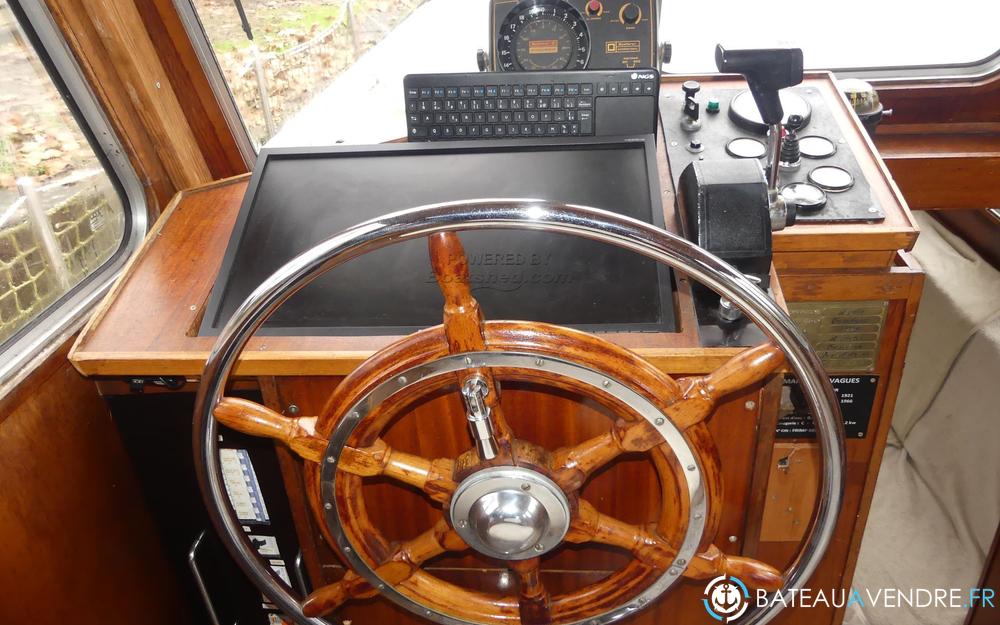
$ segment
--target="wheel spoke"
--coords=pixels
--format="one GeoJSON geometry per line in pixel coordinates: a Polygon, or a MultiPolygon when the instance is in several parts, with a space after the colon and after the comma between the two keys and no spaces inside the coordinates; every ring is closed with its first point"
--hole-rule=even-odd
{"type": "Polygon", "coordinates": [[[250,435],[270,438],[283,442],[304,459],[314,462],[320,462],[328,441],[315,435],[316,417],[288,418],[258,403],[239,398],[223,397],[212,412],[219,422],[233,429],[250,435]]]}
{"type": "Polygon", "coordinates": [[[448,501],[457,486],[453,479],[453,460],[443,458],[432,460],[398,451],[393,449],[379,438],[373,445],[362,448],[345,447],[339,461],[339,469],[358,476],[385,476],[416,487],[422,490],[432,499],[443,503],[448,501]]]}
{"type": "MultiPolygon", "coordinates": [[[[655,534],[642,528],[600,513],[586,500],[580,499],[578,513],[565,540],[576,543],[593,542],[618,547],[628,551],[639,561],[654,568],[663,569],[675,564],[676,550],[655,534]]],[[[695,556],[691,562],[686,564],[676,563],[677,567],[686,566],[683,575],[697,580],[724,574],[735,575],[752,587],[770,590],[781,589],[782,577],[777,569],[759,561],[739,556],[728,556],[712,545],[706,551],[695,556]]]]}
{"type": "Polygon", "coordinates": [[[586,480],[594,471],[615,459],[619,455],[626,452],[645,452],[663,442],[663,438],[651,424],[643,419],[631,422],[618,420],[608,433],[590,439],[576,446],[557,449],[552,455],[553,480],[567,491],[574,491],[580,488],[586,480]]]}
{"type": "MultiPolygon", "coordinates": [[[[478,303],[472,295],[469,283],[469,268],[464,249],[457,234],[447,232],[431,235],[428,239],[430,262],[445,301],[443,319],[443,325],[451,354],[484,351],[486,346],[483,330],[483,316],[478,303]]],[[[512,433],[500,406],[500,387],[489,369],[471,367],[457,374],[460,389],[469,381],[478,378],[484,383],[486,391],[482,398],[489,415],[485,423],[492,432],[491,441],[495,442],[496,450],[495,457],[485,457],[479,444],[481,460],[508,463],[513,460],[512,433]]],[[[477,443],[481,437],[474,432],[477,443]]]]}
{"type": "MultiPolygon", "coordinates": [[[[413,539],[400,544],[385,561],[375,569],[375,573],[385,584],[395,586],[410,578],[425,561],[449,551],[461,551],[467,549],[466,544],[442,517],[431,529],[413,539]]],[[[338,582],[319,588],[306,597],[302,605],[303,613],[310,617],[318,617],[326,615],[335,610],[348,600],[374,596],[378,591],[354,571],[349,571],[338,582]]]]}
{"type": "Polygon", "coordinates": [[[676,425],[682,429],[686,429],[708,418],[721,398],[760,381],[784,364],[784,355],[778,347],[770,342],[744,351],[730,359],[713,372],[705,376],[679,379],[678,382],[683,390],[683,396],[665,410],[676,425]]]}
{"type": "Polygon", "coordinates": [[[551,601],[550,596],[540,579],[540,558],[532,558],[526,560],[512,561],[509,566],[516,574],[518,578],[518,601],[521,621],[521,625],[542,625],[551,623],[550,605],[551,601]]]}

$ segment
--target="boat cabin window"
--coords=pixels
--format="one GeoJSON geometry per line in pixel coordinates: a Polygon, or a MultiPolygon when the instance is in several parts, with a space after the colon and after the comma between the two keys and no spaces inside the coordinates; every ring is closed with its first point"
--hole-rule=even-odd
{"type": "Polygon", "coordinates": [[[19,357],[31,357],[45,343],[44,336],[59,332],[96,298],[113,275],[117,259],[121,260],[133,229],[132,213],[118,176],[93,138],[99,133],[106,142],[111,133],[89,124],[80,107],[86,103],[79,72],[69,78],[77,80],[73,92],[59,66],[61,59],[47,53],[42,37],[25,15],[18,15],[6,1],[0,0],[0,203],[0,360],[4,362],[0,377],[15,370],[19,357]]]}
{"type": "MultiPolygon", "coordinates": [[[[490,50],[490,0],[298,0],[287,2],[260,2],[256,0],[183,0],[178,3],[187,14],[189,35],[201,49],[206,70],[217,73],[217,88],[233,102],[254,148],[376,143],[406,135],[406,116],[398,90],[406,73],[477,71],[477,49],[490,50]]],[[[948,11],[914,10],[899,0],[876,3],[847,0],[831,12],[829,4],[775,0],[752,3],[735,0],[712,2],[710,13],[727,17],[712,21],[708,37],[704,3],[672,2],[660,9],[669,19],[660,19],[658,40],[672,43],[673,58],[659,69],[671,73],[715,72],[714,43],[729,42],[735,47],[802,47],[807,69],[888,69],[888,74],[964,71],[959,66],[985,66],[998,53],[992,20],[969,20],[980,0],[957,0],[948,11]],[[893,28],[875,28],[880,24],[893,24],[893,28]]]]}

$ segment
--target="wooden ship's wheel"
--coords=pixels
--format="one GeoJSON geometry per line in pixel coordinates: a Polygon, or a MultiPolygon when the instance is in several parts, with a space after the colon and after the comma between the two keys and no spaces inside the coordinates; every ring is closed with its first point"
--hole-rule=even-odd
{"type": "MultiPolygon", "coordinates": [[[[530,202],[496,201],[440,205],[401,212],[354,227],[296,258],[259,287],[229,322],[207,363],[196,410],[196,457],[202,487],[217,526],[240,565],[271,599],[298,623],[315,623],[347,601],[379,594],[437,623],[601,624],[617,620],[650,604],[683,577],[704,579],[733,575],[752,587],[774,591],[803,584],[827,546],[841,496],[843,455],[836,403],[816,357],[789,319],[762,292],[729,266],[689,243],[653,226],[595,209],[530,202]],[[486,227],[543,229],[581,235],[619,245],[668,264],[719,291],[739,305],[775,341],[744,351],[707,376],[674,380],[632,352],[593,335],[543,322],[486,321],[470,291],[467,260],[455,230],[486,227]],[[248,337],[287,297],[333,266],[389,242],[428,237],[430,261],[444,298],[444,324],[416,332],[373,355],[339,385],[318,417],[288,418],[254,402],[224,396],[225,382],[248,337]],[[718,531],[723,503],[718,453],[705,423],[720,398],[762,380],[786,362],[786,354],[814,411],[825,458],[821,496],[811,532],[797,558],[784,574],[768,564],[724,553],[711,543],[718,531]],[[350,569],[342,579],[299,600],[259,562],[225,501],[217,460],[216,421],[246,433],[281,440],[305,460],[309,502],[327,541],[336,546],[350,569]],[[602,405],[617,418],[606,433],[576,445],[549,450],[516,437],[499,402],[505,382],[529,382],[568,391],[602,405]],[[471,433],[469,449],[457,457],[428,459],[392,449],[381,436],[391,422],[422,399],[450,389],[461,394],[471,433]],[[660,518],[649,526],[632,525],[599,512],[580,492],[590,475],[623,453],[648,453],[658,475],[660,518]],[[441,508],[441,518],[429,529],[408,541],[392,544],[370,521],[361,480],[378,475],[416,487],[441,508]],[[542,558],[565,543],[597,543],[626,551],[633,560],[606,579],[559,595],[547,591],[539,574],[542,558]],[[421,565],[443,553],[471,550],[510,568],[517,590],[504,597],[458,586],[424,571],[421,565]]],[[[774,608],[751,608],[745,622],[766,622],[777,612],[774,608]]]]}

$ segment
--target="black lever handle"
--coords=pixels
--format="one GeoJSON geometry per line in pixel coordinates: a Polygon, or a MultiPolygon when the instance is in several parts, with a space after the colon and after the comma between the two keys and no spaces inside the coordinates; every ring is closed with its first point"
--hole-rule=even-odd
{"type": "Polygon", "coordinates": [[[801,83],[803,78],[803,52],[798,48],[747,49],[727,50],[720,44],[716,48],[715,58],[717,67],[720,72],[742,74],[746,79],[751,93],[757,105],[764,123],[770,125],[781,123],[783,113],[778,90],[801,83]]]}

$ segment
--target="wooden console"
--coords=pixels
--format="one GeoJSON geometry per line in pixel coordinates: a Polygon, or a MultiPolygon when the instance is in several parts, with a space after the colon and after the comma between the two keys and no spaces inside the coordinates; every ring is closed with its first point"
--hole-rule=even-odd
{"type": "MultiPolygon", "coordinates": [[[[861,302],[885,303],[870,367],[830,370],[832,374],[877,376],[875,404],[864,436],[848,442],[847,497],[833,544],[811,587],[849,585],[879,467],[923,276],[905,250],[911,248],[918,232],[904,203],[859,123],[855,120],[827,74],[809,74],[805,82],[822,92],[839,118],[856,153],[865,155],[866,174],[888,214],[883,224],[797,225],[775,235],[776,294],[795,316],[809,313],[808,303],[822,302],[818,316],[861,302]]],[[[245,175],[182,191],[168,206],[133,261],[76,342],[69,357],[80,373],[97,378],[105,395],[128,393],[121,379],[134,376],[179,376],[190,381],[180,392],[191,392],[214,340],[196,333],[248,182],[245,175]]],[[[716,541],[727,553],[749,555],[780,567],[794,552],[811,515],[810,485],[815,483],[815,443],[807,439],[774,439],[783,381],[780,374],[765,384],[728,397],[708,424],[719,448],[726,489],[722,522],[716,541]]],[[[400,337],[266,337],[253,337],[236,372],[241,384],[258,388],[269,408],[284,414],[316,415],[343,377],[374,352],[400,337]]],[[[592,404],[580,404],[572,394],[551,392],[525,385],[505,392],[505,409],[516,432],[549,450],[607,432],[607,416],[592,404]]],[[[741,350],[733,348],[706,348],[700,345],[688,280],[679,275],[676,302],[681,331],[670,335],[608,334],[603,337],[633,350],[672,376],[708,373],[741,350]]],[[[399,420],[385,439],[395,447],[427,457],[454,456],[469,446],[461,402],[442,396],[399,420]]],[[[625,456],[596,476],[585,488],[587,498],[607,513],[635,524],[656,519],[656,476],[649,462],[625,456]]],[[[301,460],[279,445],[279,457],[308,572],[315,586],[338,579],[345,572],[336,555],[324,542],[304,499],[301,460]]],[[[376,479],[365,487],[370,501],[387,503],[371,510],[373,522],[391,539],[406,540],[433,524],[432,508],[418,493],[376,479]]],[[[547,562],[543,574],[553,590],[599,579],[623,564],[623,555],[604,549],[579,547],[564,550],[547,562]]],[[[702,582],[685,582],[667,598],[633,618],[630,623],[714,623],[701,605],[702,582]]],[[[483,560],[456,556],[431,563],[438,575],[481,590],[503,590],[511,583],[503,568],[483,568],[483,560]]],[[[424,622],[384,600],[373,599],[347,605],[336,617],[357,622],[424,622]]],[[[673,187],[663,145],[657,149],[667,227],[678,232],[673,187]]],[[[833,610],[821,614],[815,610],[786,610],[777,623],[833,623],[841,617],[833,610]]],[[[660,88],[673,89],[688,77],[670,76],[660,88]]],[[[725,77],[697,77],[703,81],[736,81],[725,77]]]]}

